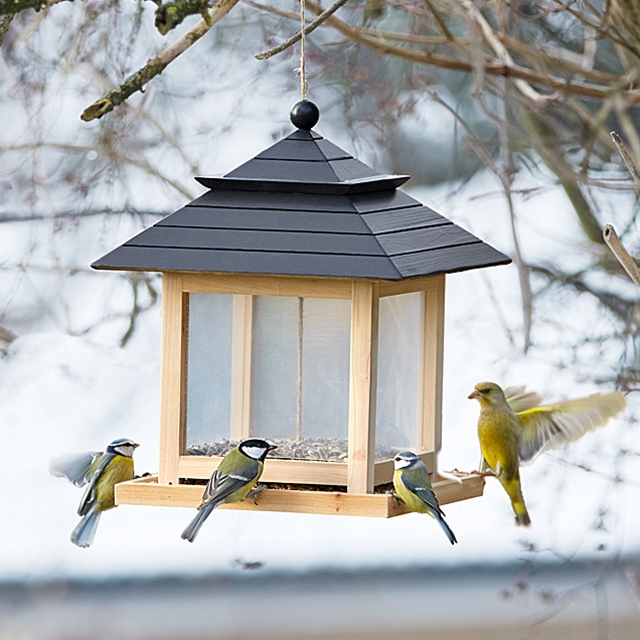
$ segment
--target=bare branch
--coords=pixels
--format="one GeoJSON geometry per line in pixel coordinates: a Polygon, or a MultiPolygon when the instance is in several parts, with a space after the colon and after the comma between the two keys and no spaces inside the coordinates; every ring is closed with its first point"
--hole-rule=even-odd
{"type": "MultiPolygon", "coordinates": [[[[342,6],[348,1],[346,0],[337,0],[334,4],[317,16],[304,30],[305,35],[309,35],[313,31],[322,24],[342,6]]],[[[256,55],[255,58],[259,60],[265,60],[285,50],[300,40],[302,36],[302,31],[300,31],[279,45],[271,49],[256,55]]]]}
{"type": "Polygon", "coordinates": [[[13,19],[15,14],[5,14],[0,20],[0,47],[1,47],[7,32],[13,19]]]}
{"type": "Polygon", "coordinates": [[[607,244],[627,273],[632,280],[640,287],[640,271],[632,258],[620,240],[613,226],[609,224],[604,226],[603,236],[607,244]]]}
{"type": "Polygon", "coordinates": [[[143,216],[152,216],[163,217],[172,212],[170,211],[161,212],[155,211],[143,211],[132,209],[115,211],[107,209],[100,209],[96,210],[87,210],[71,212],[55,213],[27,213],[23,214],[12,212],[0,212],[0,224],[4,223],[27,222],[41,220],[50,220],[77,219],[105,215],[122,216],[120,215],[143,216]]]}
{"type": "Polygon", "coordinates": [[[610,134],[634,181],[640,194],[640,173],[636,165],[630,155],[626,146],[618,134],[613,130],[610,134]]]}
{"type": "Polygon", "coordinates": [[[172,62],[203,36],[235,6],[239,0],[221,0],[208,11],[209,21],[201,20],[174,43],[148,62],[145,66],[127,78],[124,83],[85,109],[81,117],[85,122],[100,118],[124,102],[133,94],[141,90],[148,82],[161,73],[172,62]]]}
{"type": "MultiPolygon", "coordinates": [[[[640,103],[640,89],[624,89],[631,81],[625,77],[619,78],[616,84],[604,86],[588,83],[571,81],[549,74],[541,73],[519,65],[500,62],[485,62],[481,66],[484,73],[488,75],[523,80],[535,85],[552,89],[562,94],[573,95],[602,100],[618,92],[628,103],[640,103]]],[[[436,67],[468,73],[473,73],[477,66],[474,62],[447,57],[429,52],[398,47],[390,44],[380,37],[373,37],[361,28],[352,26],[331,15],[326,21],[326,25],[331,26],[353,41],[371,48],[379,52],[395,56],[407,60],[436,67]]],[[[316,15],[322,13],[322,7],[311,0],[306,0],[307,5],[316,15]]]]}

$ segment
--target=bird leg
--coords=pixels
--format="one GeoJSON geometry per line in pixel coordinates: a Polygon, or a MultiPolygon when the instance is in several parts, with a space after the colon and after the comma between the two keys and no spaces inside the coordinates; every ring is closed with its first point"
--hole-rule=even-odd
{"type": "Polygon", "coordinates": [[[249,498],[253,498],[254,505],[258,505],[256,498],[266,487],[265,485],[260,485],[257,487],[246,496],[245,500],[249,498]]]}
{"type": "Polygon", "coordinates": [[[392,496],[395,501],[396,505],[396,508],[399,508],[404,504],[397,494],[396,494],[394,490],[389,490],[387,493],[392,496]]]}

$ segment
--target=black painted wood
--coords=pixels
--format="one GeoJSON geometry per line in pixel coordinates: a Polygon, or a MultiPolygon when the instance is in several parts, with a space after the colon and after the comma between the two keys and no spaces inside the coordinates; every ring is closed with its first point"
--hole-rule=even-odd
{"type": "Polygon", "coordinates": [[[311,211],[298,211],[203,207],[190,205],[162,219],[155,226],[168,226],[214,228],[321,232],[329,232],[347,234],[371,234],[370,229],[360,216],[354,212],[331,213],[311,211]]]}
{"type": "Polygon", "coordinates": [[[427,226],[440,225],[449,222],[445,217],[439,214],[428,207],[417,204],[409,208],[385,210],[368,214],[362,215],[362,219],[375,234],[380,234],[397,231],[422,228],[427,226]]]}
{"type": "Polygon", "coordinates": [[[508,258],[449,220],[398,189],[409,177],[381,175],[312,131],[298,130],[223,177],[197,178],[209,191],[97,261],[93,266],[99,269],[119,269],[300,275],[393,280],[508,263],[508,258]]]}
{"type": "Polygon", "coordinates": [[[149,247],[134,247],[122,246],[95,262],[91,267],[100,269],[159,271],[211,272],[294,275],[307,276],[311,274],[318,276],[341,277],[348,273],[353,278],[367,278],[389,280],[399,280],[401,277],[396,267],[386,257],[301,254],[290,254],[244,251],[217,251],[198,249],[161,249],[149,247]]]}
{"type": "Polygon", "coordinates": [[[256,159],[262,160],[267,159],[274,160],[297,161],[309,161],[326,162],[327,160],[315,141],[311,140],[296,140],[284,139],[257,155],[256,159]]]}
{"type": "Polygon", "coordinates": [[[371,256],[383,256],[387,255],[373,235],[343,235],[332,233],[305,233],[276,230],[268,231],[190,228],[154,226],[126,242],[126,246],[147,246],[161,248],[264,251],[287,253],[336,254],[371,256]]]}
{"type": "Polygon", "coordinates": [[[511,262],[509,258],[483,242],[473,244],[413,253],[391,258],[392,263],[397,267],[403,278],[440,273],[450,273],[490,266],[505,265],[511,262]]]}
{"type": "Polygon", "coordinates": [[[470,244],[481,241],[478,238],[454,224],[450,223],[444,225],[380,235],[376,237],[387,255],[392,256],[409,253],[432,250],[447,247],[453,248],[457,245],[470,244]]]}

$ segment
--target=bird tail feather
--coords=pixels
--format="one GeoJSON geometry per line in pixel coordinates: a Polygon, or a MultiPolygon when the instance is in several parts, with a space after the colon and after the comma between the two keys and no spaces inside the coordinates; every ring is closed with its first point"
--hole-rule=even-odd
{"type": "Polygon", "coordinates": [[[193,543],[201,527],[212,511],[218,505],[217,503],[208,505],[199,511],[182,533],[181,538],[193,543]]]}
{"type": "Polygon", "coordinates": [[[96,509],[96,505],[81,519],[70,535],[70,539],[72,543],[82,548],[87,548],[93,543],[98,525],[100,520],[101,512],[96,509]]]}
{"type": "Polygon", "coordinates": [[[449,526],[440,514],[436,514],[436,519],[444,531],[452,545],[457,543],[457,539],[455,535],[449,526]]]}

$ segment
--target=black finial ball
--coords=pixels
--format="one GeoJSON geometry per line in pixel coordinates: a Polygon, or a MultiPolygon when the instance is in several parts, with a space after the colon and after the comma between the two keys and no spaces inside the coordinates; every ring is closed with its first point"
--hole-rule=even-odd
{"type": "Polygon", "coordinates": [[[313,103],[307,100],[303,100],[296,103],[292,108],[290,112],[290,117],[291,121],[298,129],[305,130],[311,130],[318,122],[320,114],[317,106],[313,103]]]}

